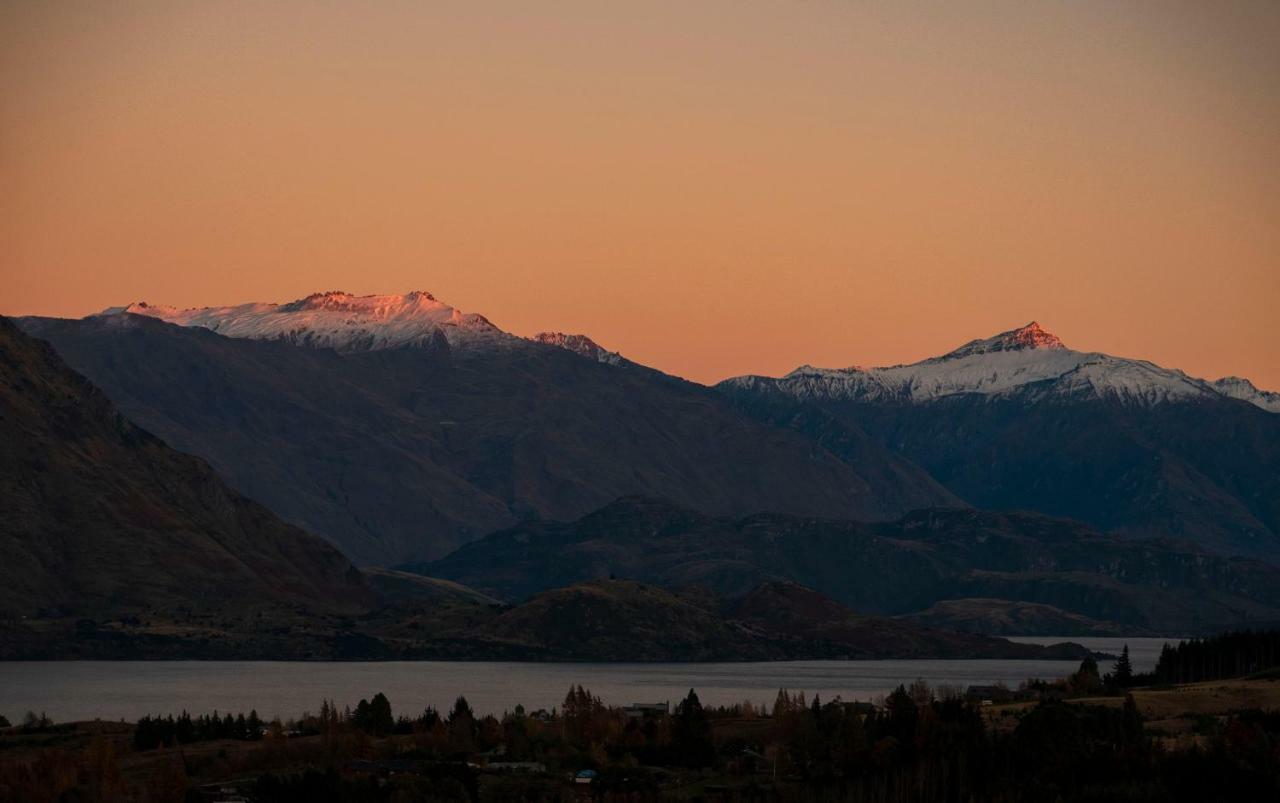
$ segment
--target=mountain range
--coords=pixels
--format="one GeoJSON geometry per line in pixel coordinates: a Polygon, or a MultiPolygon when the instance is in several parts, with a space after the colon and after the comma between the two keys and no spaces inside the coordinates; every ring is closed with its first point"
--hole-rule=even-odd
{"type": "Polygon", "coordinates": [[[409,294],[393,305],[380,296],[357,308],[328,294],[285,305],[234,307],[224,320],[211,311],[172,313],[180,325],[157,319],[157,306],[75,320],[22,318],[25,330],[50,342],[70,365],[104,390],[124,414],[174,447],[207,459],[231,485],[292,522],[328,539],[361,565],[385,565],[439,557],[468,541],[530,517],[577,518],[626,494],[644,493],[716,513],[737,515],[767,510],[862,519],[892,518],[917,507],[960,502],[922,470],[859,432],[846,432],[839,448],[828,449],[803,433],[763,423],[739,411],[719,392],[627,362],[584,358],[580,352],[504,334],[475,316],[443,311],[425,295],[409,294]]]}
{"type": "Polygon", "coordinates": [[[1280,559],[1280,424],[1275,394],[1260,392],[1245,380],[1230,378],[1209,382],[1144,361],[1068,349],[1058,338],[1034,323],[990,338],[972,341],[942,356],[907,365],[873,368],[820,369],[804,366],[780,378],[748,376],[722,381],[718,389],[758,417],[777,419],[777,410],[800,404],[853,428],[921,467],[956,496],[976,507],[999,510],[1027,510],[1079,519],[1118,536],[1184,538],[1220,554],[1280,559]]]}
{"type": "MultiPolygon", "coordinates": [[[[1150,408],[1162,403],[1242,399],[1271,412],[1279,395],[1261,393],[1244,379],[1229,377],[1211,383],[1146,361],[1068,349],[1059,338],[1033,322],[1023,327],[973,341],[943,355],[907,365],[873,368],[820,369],[805,365],[774,381],[777,387],[798,398],[825,402],[830,400],[922,404],[954,396],[1020,397],[1025,403],[1050,399],[1113,401],[1127,406],[1150,408]]],[[[744,377],[727,380],[727,384],[747,387],[760,377],[744,377]]]]}
{"type": "Polygon", "coordinates": [[[1280,621],[1280,568],[1258,560],[1212,556],[1190,544],[1174,541],[1117,539],[1074,521],[1027,513],[997,513],[960,508],[915,511],[894,522],[858,522],[763,514],[736,519],[710,516],[659,500],[636,497],[621,500],[574,522],[528,522],[483,538],[438,561],[402,567],[418,573],[455,581],[502,599],[519,600],[548,589],[619,576],[674,589],[699,587],[725,598],[738,598],[765,582],[797,582],[861,613],[905,617],[935,625],[989,632],[998,619],[1016,616],[1028,625],[1022,633],[1069,634],[1141,632],[1176,635],[1209,631],[1237,624],[1280,621]]]}
{"type": "Polygon", "coordinates": [[[1073,644],[1044,648],[855,613],[813,590],[783,583],[763,583],[737,598],[723,598],[701,591],[680,594],[635,582],[599,581],[546,589],[514,607],[456,582],[379,568],[360,572],[326,542],[283,522],[269,511],[226,487],[203,460],[176,452],[120,415],[97,388],[67,367],[49,347],[0,318],[0,501],[6,514],[0,521],[0,658],[519,658],[531,660],[726,660],[837,657],[1081,657],[1083,649],[1073,644]]]}
{"type": "MultiPolygon", "coordinates": [[[[1187,633],[1280,618],[1275,571],[1280,571],[1280,398],[1233,376],[1212,382],[1143,361],[1072,350],[1034,322],[914,364],[881,368],[799,369],[783,377],[738,377],[709,388],[641,366],[583,336],[551,332],[522,338],[421,292],[381,297],[322,292],[290,303],[183,309],[138,302],[79,320],[25,317],[18,325],[45,341],[142,435],[203,460],[235,491],[281,517],[270,528],[318,534],[366,570],[351,594],[374,595],[352,649],[404,656],[436,655],[447,642],[468,654],[548,656],[563,648],[519,642],[494,611],[554,611],[538,595],[565,594],[614,606],[612,592],[565,591],[617,577],[658,588],[679,599],[625,592],[626,602],[681,607],[704,591],[716,600],[701,607],[736,628],[732,605],[767,584],[798,584],[861,616],[898,617],[899,623],[987,632],[1187,633]],[[406,605],[420,610],[431,646],[380,613],[406,605]]],[[[351,629],[325,612],[332,633],[351,629]]]]}

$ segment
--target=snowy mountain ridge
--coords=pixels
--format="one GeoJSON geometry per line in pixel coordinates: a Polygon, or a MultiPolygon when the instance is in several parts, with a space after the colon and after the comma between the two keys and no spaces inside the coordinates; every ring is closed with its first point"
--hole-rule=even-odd
{"type": "MultiPolygon", "coordinates": [[[[748,387],[770,385],[800,399],[922,403],[959,394],[998,396],[1020,393],[1032,398],[1059,397],[1105,398],[1140,405],[1201,398],[1229,398],[1245,401],[1269,412],[1280,413],[1280,393],[1260,390],[1246,379],[1228,376],[1212,383],[1147,361],[1069,349],[1058,337],[1034,323],[971,342],[941,356],[906,365],[828,369],[804,365],[780,378],[745,376],[725,380],[726,385],[748,387]]],[[[610,366],[625,363],[623,356],[600,346],[587,336],[546,331],[525,339],[503,331],[480,314],[464,313],[422,290],[399,295],[356,295],[332,290],[283,304],[259,303],[185,309],[142,302],[106,309],[99,315],[138,314],[185,326],[204,328],[227,337],[282,341],[346,353],[405,347],[495,348],[530,341],[559,347],[610,366]]]]}
{"type": "Polygon", "coordinates": [[[451,347],[500,344],[515,339],[478,314],[461,312],[422,290],[400,295],[377,295],[357,296],[339,291],[313,294],[290,303],[249,303],[231,306],[182,309],[143,302],[105,309],[100,315],[130,313],[152,317],[178,325],[204,328],[228,337],[264,340],[283,340],[300,345],[350,352],[367,351],[408,346],[430,346],[443,338],[451,347]]]}
{"type": "Polygon", "coordinates": [[[609,351],[595,342],[588,336],[580,334],[569,334],[558,332],[541,332],[527,339],[535,342],[554,346],[568,350],[592,360],[610,365],[619,365],[626,361],[618,352],[609,351]]]}
{"type": "Polygon", "coordinates": [[[1259,391],[1245,379],[1227,378],[1213,383],[1143,360],[1122,358],[1096,352],[1080,352],[1067,348],[1060,339],[1035,323],[968,343],[944,355],[909,364],[883,367],[827,369],[804,365],[780,378],[745,376],[726,380],[726,384],[747,388],[769,384],[799,399],[923,403],[955,395],[976,394],[995,397],[1022,393],[1033,399],[1054,397],[1103,398],[1138,405],[1152,405],[1168,401],[1228,397],[1246,401],[1271,412],[1280,412],[1280,394],[1259,391]]]}
{"type": "Polygon", "coordinates": [[[1253,383],[1246,379],[1234,376],[1229,376],[1217,380],[1212,384],[1216,390],[1224,395],[1246,401],[1274,413],[1280,413],[1280,393],[1258,389],[1253,383]]]}
{"type": "Polygon", "coordinates": [[[585,335],[546,331],[524,339],[501,330],[482,315],[463,312],[436,299],[430,292],[414,291],[401,295],[377,295],[357,296],[340,291],[319,292],[289,303],[249,303],[222,307],[182,308],[138,302],[101,311],[100,316],[131,314],[147,316],[178,325],[204,328],[228,337],[264,340],[282,340],[301,345],[348,353],[404,347],[433,346],[442,338],[452,348],[508,346],[525,340],[566,349],[588,359],[614,366],[627,362],[619,353],[607,350],[585,335]]]}

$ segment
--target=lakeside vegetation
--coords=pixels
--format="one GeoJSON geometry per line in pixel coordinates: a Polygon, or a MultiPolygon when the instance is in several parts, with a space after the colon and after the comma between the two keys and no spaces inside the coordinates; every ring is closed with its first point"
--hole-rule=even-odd
{"type": "MultiPolygon", "coordinates": [[[[349,707],[324,699],[317,710],[287,721],[264,721],[254,712],[148,716],[136,723],[55,724],[34,713],[0,735],[0,799],[31,801],[290,801],[707,800],[776,801],[1231,801],[1280,799],[1280,680],[1243,679],[1188,685],[1149,685],[1122,660],[1112,674],[1099,675],[1096,663],[1087,658],[1071,676],[1054,681],[1029,681],[1017,689],[931,687],[922,681],[902,685],[875,704],[809,697],[802,691],[779,690],[771,705],[704,706],[693,689],[672,709],[610,706],[582,686],[571,687],[559,707],[531,712],[519,706],[498,716],[479,714],[460,696],[448,710],[400,711],[380,692],[349,707]]],[[[1237,634],[1195,643],[1191,651],[1166,651],[1152,676],[1159,677],[1193,656],[1245,655],[1275,634],[1237,634]]]]}
{"type": "Polygon", "coordinates": [[[1172,683],[1188,683],[1225,678],[1240,677],[1272,671],[1280,665],[1280,631],[1241,631],[1226,633],[1206,639],[1191,639],[1175,645],[1165,645],[1154,671],[1135,680],[1143,682],[1172,683]]]}

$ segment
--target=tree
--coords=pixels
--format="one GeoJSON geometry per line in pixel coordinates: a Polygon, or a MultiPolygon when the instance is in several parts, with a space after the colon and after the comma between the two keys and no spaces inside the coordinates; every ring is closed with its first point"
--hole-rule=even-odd
{"type": "Polygon", "coordinates": [[[395,724],[389,700],[383,693],[379,692],[373,698],[370,703],[370,712],[372,731],[375,735],[385,735],[391,732],[395,724]]]}
{"type": "Polygon", "coordinates": [[[603,702],[579,685],[570,689],[562,705],[562,722],[566,736],[572,741],[578,744],[585,744],[599,738],[603,735],[605,724],[602,720],[606,711],[603,702]]]}
{"type": "Polygon", "coordinates": [[[369,703],[367,699],[362,698],[357,705],[353,714],[350,719],[356,727],[362,730],[367,730],[370,719],[369,703]]]}
{"type": "MultiPolygon", "coordinates": [[[[333,702],[323,698],[317,725],[320,735],[328,742],[332,741],[338,732],[342,715],[333,702]]],[[[251,720],[256,716],[256,712],[251,715],[251,720]]]]}
{"type": "Polygon", "coordinates": [[[36,730],[40,730],[48,728],[53,724],[51,719],[44,713],[38,715],[32,711],[28,711],[25,715],[23,721],[23,729],[29,731],[36,730]]]}
{"type": "Polygon", "coordinates": [[[434,706],[428,706],[418,718],[415,723],[420,729],[428,731],[434,729],[437,724],[442,722],[441,718],[434,706]]]}
{"type": "Polygon", "coordinates": [[[715,751],[711,736],[711,727],[701,703],[694,690],[690,689],[689,694],[677,707],[672,724],[672,746],[681,763],[689,767],[698,768],[713,765],[715,758],[715,751]]]}
{"type": "Polygon", "coordinates": [[[7,718],[0,714],[0,728],[7,728],[11,727],[11,723],[7,718]]]}
{"type": "Polygon", "coordinates": [[[883,723],[883,730],[886,735],[894,737],[899,745],[908,750],[912,749],[915,743],[919,716],[919,708],[911,695],[902,684],[884,700],[889,719],[883,723]]]}
{"type": "Polygon", "coordinates": [[[377,693],[371,701],[361,699],[357,706],[353,719],[356,727],[371,735],[384,736],[390,733],[396,727],[388,698],[382,693],[377,693]]]}
{"type": "Polygon", "coordinates": [[[1070,691],[1081,694],[1089,694],[1097,691],[1102,686],[1096,661],[1091,655],[1087,655],[1082,661],[1078,670],[1069,679],[1070,691]]]}
{"type": "Polygon", "coordinates": [[[932,703],[934,699],[934,694],[926,681],[922,678],[918,678],[911,683],[907,690],[913,701],[919,707],[925,707],[932,703]]]}
{"type": "Polygon", "coordinates": [[[446,724],[452,748],[457,751],[469,753],[475,750],[476,724],[474,713],[464,696],[459,696],[456,701],[446,720],[446,724]]]}
{"type": "Polygon", "coordinates": [[[474,720],[474,713],[468,702],[464,696],[459,696],[456,700],[453,707],[448,715],[447,722],[450,723],[462,718],[474,720]]]}
{"type": "Polygon", "coordinates": [[[780,688],[774,703],[772,711],[772,716],[776,719],[782,718],[791,713],[793,703],[790,695],[786,690],[780,688]]]}
{"type": "Polygon", "coordinates": [[[1115,683],[1121,687],[1127,687],[1132,682],[1133,674],[1128,645],[1124,644],[1121,655],[1116,664],[1113,676],[1115,683]]]}

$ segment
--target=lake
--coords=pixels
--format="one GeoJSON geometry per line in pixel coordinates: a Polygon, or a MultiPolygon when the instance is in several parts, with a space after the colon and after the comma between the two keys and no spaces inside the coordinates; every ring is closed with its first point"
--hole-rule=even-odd
{"type": "MultiPolygon", "coordinates": [[[[341,707],[383,691],[397,714],[415,715],[428,705],[447,710],[461,693],[478,712],[498,714],[522,703],[528,711],[560,705],[571,685],[581,684],[609,704],[676,701],[695,688],[704,704],[719,705],[748,701],[771,704],[779,688],[821,695],[822,699],[871,700],[914,678],[961,686],[1002,682],[1014,688],[1026,678],[1054,679],[1076,670],[1076,661],[966,660],[889,660],[881,661],[800,661],[792,662],[640,664],[450,662],[75,661],[51,662],[0,662],[0,713],[16,723],[26,711],[44,712],[56,722],[100,718],[134,720],[147,714],[256,711],[263,717],[286,719],[318,710],[322,699],[334,699],[341,707]]],[[[1127,642],[1136,671],[1151,669],[1166,639],[1034,638],[1015,639],[1039,644],[1071,640],[1097,650],[1117,653],[1127,642]]],[[[1101,661],[1100,670],[1109,672],[1112,662],[1101,661]]]]}

